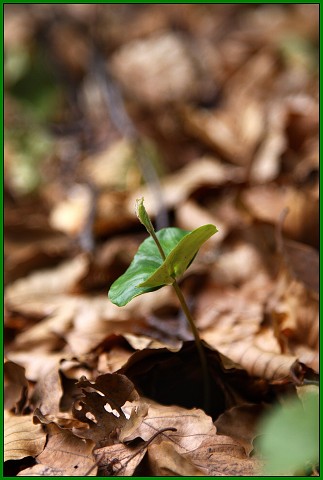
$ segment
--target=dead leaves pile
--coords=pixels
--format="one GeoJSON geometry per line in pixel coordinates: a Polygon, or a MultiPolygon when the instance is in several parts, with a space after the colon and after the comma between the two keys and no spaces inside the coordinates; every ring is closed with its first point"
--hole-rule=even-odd
{"type": "MultiPolygon", "coordinates": [[[[53,5],[55,14],[64,13],[59,23],[51,22],[53,11],[45,5],[26,10],[19,6],[7,10],[5,48],[8,55],[32,45],[31,37],[46,21],[51,32],[51,52],[62,77],[75,79],[87,136],[70,133],[55,138],[53,155],[43,165],[44,182],[33,196],[21,197],[16,187],[17,148],[8,137],[6,149],[5,210],[5,468],[10,476],[248,476],[261,474],[262,465],[255,452],[258,419],[286,394],[297,395],[296,386],[317,381],[318,360],[318,104],[315,48],[318,42],[316,5],[189,5],[104,6],[100,5],[53,5]],[[200,367],[192,337],[172,290],[167,288],[137,298],[121,309],[108,302],[107,289],[126,270],[145,234],[134,217],[134,199],[144,196],[148,212],[157,220],[159,203],[150,184],[144,185],[136,148],[130,137],[116,130],[103,102],[104,92],[91,75],[89,43],[76,27],[89,34],[91,21],[95,23],[112,74],[143,137],[142,150],[160,173],[160,191],[173,225],[190,230],[211,222],[220,230],[202,249],[181,283],[204,343],[209,367],[211,406],[204,410],[200,367]],[[62,30],[72,41],[60,45],[62,30]],[[16,21],[27,27],[17,29],[16,21]]],[[[6,121],[10,129],[18,118],[29,119],[12,92],[8,75],[6,121]]],[[[56,116],[66,117],[71,133],[80,120],[59,111],[56,116]]]]}

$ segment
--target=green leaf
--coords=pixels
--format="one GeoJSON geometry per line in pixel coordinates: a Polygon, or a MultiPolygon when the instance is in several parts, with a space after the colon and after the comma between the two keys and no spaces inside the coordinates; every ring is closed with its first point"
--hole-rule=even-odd
{"type": "Polygon", "coordinates": [[[154,241],[151,237],[147,238],[140,246],[132,262],[126,272],[113,283],[109,291],[109,299],[115,304],[119,306],[124,306],[135,297],[142,294],[156,290],[165,285],[170,284],[187,269],[202,244],[217,231],[216,227],[212,225],[207,225],[190,232],[177,228],[165,228],[156,233],[158,239],[165,253],[166,257],[164,262],[154,241]],[[183,241],[187,238],[186,242],[183,241]]]}
{"type": "MultiPolygon", "coordinates": [[[[150,292],[162,287],[163,285],[154,288],[140,287],[137,286],[151,276],[162,264],[163,260],[153,239],[149,236],[140,246],[132,262],[126,272],[115,281],[110,288],[108,296],[111,302],[119,306],[124,306],[135,297],[144,293],[150,292]]],[[[156,233],[158,239],[163,248],[166,255],[174,248],[183,237],[189,234],[189,232],[178,228],[165,228],[156,233]]]]}
{"type": "Polygon", "coordinates": [[[214,225],[206,225],[200,227],[189,233],[183,238],[180,241],[167,257],[161,266],[144,282],[138,285],[141,287],[155,287],[163,284],[165,285],[173,283],[175,279],[182,275],[190,265],[202,244],[218,231],[214,225]]]}
{"type": "Polygon", "coordinates": [[[283,407],[276,407],[272,413],[265,417],[259,428],[261,435],[259,439],[259,445],[260,451],[266,462],[264,475],[294,475],[305,470],[309,467],[318,463],[319,455],[319,403],[318,388],[316,391],[306,393],[302,398],[302,402],[297,399],[292,399],[285,401],[283,407]]]}

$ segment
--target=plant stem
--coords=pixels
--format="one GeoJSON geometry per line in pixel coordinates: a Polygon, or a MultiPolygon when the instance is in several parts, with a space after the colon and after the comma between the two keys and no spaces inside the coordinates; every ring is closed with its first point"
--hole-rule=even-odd
{"type": "Polygon", "coordinates": [[[206,355],[200,338],[199,333],[196,327],[193,319],[182,292],[176,280],[172,285],[176,293],[189,324],[194,337],[196,347],[199,355],[202,372],[203,377],[204,397],[204,409],[208,412],[210,404],[209,376],[206,355]]]}
{"type": "MultiPolygon", "coordinates": [[[[175,278],[173,285],[175,291],[193,334],[200,361],[203,379],[204,395],[204,408],[207,412],[209,410],[210,402],[209,377],[207,362],[205,352],[197,329],[190,311],[188,307],[182,292],[175,278]]],[[[160,243],[154,230],[153,229],[148,231],[154,240],[163,260],[165,260],[166,256],[164,251],[160,243]]]]}

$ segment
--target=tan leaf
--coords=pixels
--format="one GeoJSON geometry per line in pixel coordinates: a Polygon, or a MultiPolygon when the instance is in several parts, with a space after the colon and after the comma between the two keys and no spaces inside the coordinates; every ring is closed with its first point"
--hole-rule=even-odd
{"type": "Polygon", "coordinates": [[[87,475],[90,469],[92,476],[96,474],[97,467],[95,465],[95,461],[92,453],[94,444],[91,440],[83,440],[75,436],[68,430],[60,428],[52,422],[46,426],[49,436],[46,446],[42,453],[36,458],[39,464],[20,472],[19,476],[78,476],[87,475]]]}
{"type": "MultiPolygon", "coordinates": [[[[166,206],[171,209],[187,199],[192,192],[204,186],[209,186],[213,188],[216,186],[220,186],[229,182],[238,182],[242,180],[243,176],[243,172],[241,168],[227,165],[215,158],[209,157],[203,157],[191,163],[177,172],[164,177],[161,181],[161,186],[166,206]]],[[[128,208],[129,212],[133,212],[133,206],[137,197],[144,196],[145,200],[145,204],[149,205],[148,211],[150,215],[155,215],[158,206],[155,203],[154,197],[150,189],[141,187],[140,190],[131,195],[128,202],[128,208]]],[[[203,222],[201,220],[199,227],[203,222]]]]}
{"type": "Polygon", "coordinates": [[[252,343],[252,340],[233,342],[231,345],[221,346],[220,351],[239,364],[251,375],[269,380],[281,378],[287,376],[289,373],[291,365],[295,362],[297,356],[279,354],[279,353],[271,351],[267,351],[252,343]]]}
{"type": "Polygon", "coordinates": [[[93,194],[87,185],[75,184],[70,190],[66,199],[56,204],[50,215],[50,219],[49,220],[52,227],[69,235],[75,236],[81,233],[84,227],[90,212],[93,194]]]}
{"type": "Polygon", "coordinates": [[[314,293],[319,294],[319,255],[317,250],[305,244],[288,240],[284,240],[283,245],[283,253],[286,264],[292,276],[297,280],[301,282],[314,293]]]}
{"type": "Polygon", "coordinates": [[[166,441],[164,441],[159,444],[153,444],[148,447],[148,460],[152,476],[201,476],[206,474],[206,468],[200,467],[191,463],[188,456],[181,455],[174,447],[173,443],[166,441]]]}
{"type": "Polygon", "coordinates": [[[294,240],[303,241],[312,245],[317,245],[318,231],[318,201],[301,190],[291,186],[277,186],[269,184],[267,185],[257,186],[244,191],[242,195],[242,199],[244,203],[256,219],[274,224],[277,224],[284,209],[287,208],[289,212],[284,222],[283,228],[283,232],[292,237],[294,240]]]}
{"type": "Polygon", "coordinates": [[[4,418],[4,461],[11,460],[18,460],[28,456],[32,456],[34,457],[40,454],[44,448],[46,440],[46,434],[40,425],[34,425],[32,415],[24,416],[16,416],[5,411],[4,418]]]}
{"type": "Polygon", "coordinates": [[[89,178],[92,180],[97,187],[120,190],[129,190],[140,187],[141,175],[136,162],[135,151],[134,147],[128,140],[122,139],[110,144],[107,149],[84,160],[84,169],[89,178]]]}
{"type": "Polygon", "coordinates": [[[46,368],[43,369],[41,378],[38,381],[35,387],[32,398],[32,402],[35,408],[40,408],[44,416],[45,415],[49,414],[51,415],[55,415],[59,412],[60,408],[60,401],[63,394],[63,390],[61,382],[61,378],[58,370],[59,366],[58,364],[48,372],[46,368]]]}
{"type": "Polygon", "coordinates": [[[231,438],[227,436],[215,435],[210,439],[206,439],[195,451],[185,455],[195,464],[207,468],[209,476],[258,476],[261,472],[261,463],[253,458],[248,458],[245,453],[244,448],[231,438]]]}
{"type": "Polygon", "coordinates": [[[86,255],[80,255],[71,260],[67,261],[58,266],[57,268],[44,270],[37,272],[31,274],[24,279],[18,280],[11,285],[7,287],[5,294],[5,298],[9,305],[12,301],[13,304],[27,302],[33,297],[65,293],[73,288],[73,286],[76,282],[83,274],[88,264],[88,260],[86,255]]]}
{"type": "Polygon", "coordinates": [[[197,72],[188,46],[180,35],[169,32],[159,32],[147,38],[130,42],[117,51],[113,56],[112,63],[114,73],[127,90],[144,102],[154,106],[169,101],[177,101],[189,98],[194,92],[196,86],[197,72]]]}
{"type": "Polygon", "coordinates": [[[122,444],[116,444],[97,449],[94,451],[99,467],[99,473],[103,476],[133,476],[134,472],[146,453],[147,447],[146,445],[134,447],[122,444]]]}
{"type": "Polygon", "coordinates": [[[156,432],[169,427],[176,428],[176,432],[166,432],[159,434],[154,443],[158,443],[164,440],[171,441],[175,449],[180,453],[191,451],[197,448],[203,440],[214,428],[211,417],[207,416],[203,411],[198,409],[188,410],[178,406],[164,406],[147,399],[149,406],[148,413],[136,430],[122,439],[127,442],[139,437],[147,442],[156,432]]]}
{"type": "Polygon", "coordinates": [[[19,365],[11,361],[6,361],[4,365],[4,395],[5,409],[10,410],[14,409],[16,414],[21,413],[24,407],[27,400],[28,384],[25,375],[25,369],[19,365]]]}
{"type": "Polygon", "coordinates": [[[243,446],[246,454],[249,458],[251,452],[254,448],[253,443],[254,438],[256,437],[258,433],[256,429],[258,420],[265,411],[265,405],[248,404],[237,406],[225,411],[214,423],[217,429],[217,435],[225,435],[236,441],[243,446]]]}

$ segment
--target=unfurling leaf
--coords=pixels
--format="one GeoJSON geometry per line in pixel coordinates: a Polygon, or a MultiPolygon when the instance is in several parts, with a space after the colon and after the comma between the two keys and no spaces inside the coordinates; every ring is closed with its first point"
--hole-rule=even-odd
{"type": "Polygon", "coordinates": [[[114,282],[109,291],[109,299],[115,304],[119,306],[124,306],[135,297],[158,289],[165,285],[173,284],[174,280],[184,273],[194,258],[202,244],[217,231],[216,227],[212,225],[205,225],[191,232],[176,228],[168,228],[162,229],[156,233],[157,237],[166,256],[165,262],[162,258],[153,238],[149,237],[141,244],[131,264],[125,273],[114,282]]]}

